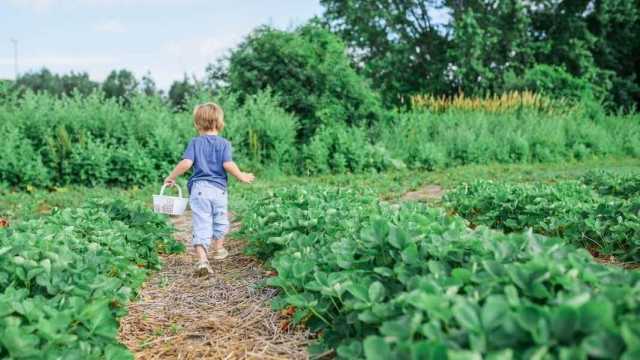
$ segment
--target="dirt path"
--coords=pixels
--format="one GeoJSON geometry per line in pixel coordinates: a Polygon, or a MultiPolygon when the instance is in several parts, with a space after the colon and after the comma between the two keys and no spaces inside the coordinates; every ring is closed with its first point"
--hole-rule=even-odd
{"type": "MultiPolygon", "coordinates": [[[[135,355],[137,359],[304,359],[308,357],[306,350],[308,334],[298,331],[292,331],[283,326],[285,319],[278,313],[273,312],[270,307],[270,299],[274,296],[275,290],[258,286],[265,277],[265,272],[256,260],[242,254],[243,244],[237,240],[228,240],[225,246],[231,255],[223,261],[209,260],[216,275],[203,279],[193,277],[194,255],[189,251],[183,254],[165,256],[163,269],[152,275],[142,288],[138,301],[130,304],[129,313],[120,323],[120,339],[135,355]]],[[[191,240],[191,213],[172,220],[177,229],[176,238],[186,244],[191,240]]],[[[240,225],[233,223],[232,232],[240,225]]]]}
{"type": "Polygon", "coordinates": [[[426,185],[416,190],[405,193],[401,198],[402,201],[415,201],[428,202],[437,201],[441,200],[444,194],[444,190],[441,186],[437,185],[426,185]]]}

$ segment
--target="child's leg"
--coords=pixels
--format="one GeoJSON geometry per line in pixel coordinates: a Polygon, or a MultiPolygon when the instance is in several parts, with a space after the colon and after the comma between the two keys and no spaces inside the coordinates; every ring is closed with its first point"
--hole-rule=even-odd
{"type": "Polygon", "coordinates": [[[220,195],[214,199],[213,212],[213,222],[212,220],[213,227],[212,236],[214,240],[214,250],[216,251],[220,250],[224,248],[224,235],[228,232],[229,228],[229,222],[227,210],[227,196],[226,191],[222,191],[220,195]]]}
{"type": "Polygon", "coordinates": [[[200,262],[201,261],[202,262],[207,261],[207,252],[204,246],[200,245],[195,245],[194,248],[200,262]]]}
{"type": "Polygon", "coordinates": [[[222,209],[214,209],[213,226],[213,234],[212,236],[214,240],[214,250],[218,250],[224,248],[224,237],[228,231],[229,227],[229,221],[226,208],[222,209]]]}
{"type": "Polygon", "coordinates": [[[210,244],[212,235],[213,208],[211,202],[197,185],[196,183],[190,197],[190,204],[192,211],[192,244],[200,261],[207,261],[207,250],[210,244]]]}

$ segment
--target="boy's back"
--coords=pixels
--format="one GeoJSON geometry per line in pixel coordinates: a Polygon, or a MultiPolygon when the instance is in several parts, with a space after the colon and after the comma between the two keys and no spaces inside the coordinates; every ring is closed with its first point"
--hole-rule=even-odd
{"type": "Polygon", "coordinates": [[[201,135],[192,139],[186,149],[183,155],[183,159],[193,160],[193,174],[189,180],[188,185],[190,192],[194,182],[199,181],[206,181],[223,190],[227,190],[227,174],[223,166],[224,162],[232,161],[232,154],[231,145],[229,141],[218,135],[201,135]]]}

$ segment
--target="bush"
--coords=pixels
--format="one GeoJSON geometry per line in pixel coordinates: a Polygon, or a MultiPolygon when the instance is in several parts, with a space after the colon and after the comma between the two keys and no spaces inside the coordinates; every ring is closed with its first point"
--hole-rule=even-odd
{"type": "Polygon", "coordinates": [[[628,144],[638,144],[636,136],[640,135],[640,119],[637,115],[629,116],[609,116],[596,120],[585,117],[581,112],[566,114],[541,114],[536,111],[524,111],[517,113],[499,113],[450,111],[438,114],[422,111],[415,111],[396,115],[396,121],[380,124],[376,132],[380,134],[379,143],[390,151],[391,156],[407,163],[410,167],[431,169],[468,164],[538,162],[549,162],[607,156],[638,156],[638,150],[628,144]]]}
{"type": "Polygon", "coordinates": [[[237,96],[232,95],[227,98],[224,105],[226,118],[229,124],[228,129],[224,132],[234,147],[234,152],[244,163],[253,168],[264,167],[290,173],[295,172],[296,150],[296,133],[298,126],[298,120],[292,115],[284,111],[278,104],[278,98],[269,91],[264,91],[248,97],[242,106],[238,105],[237,96]]]}
{"type": "Polygon", "coordinates": [[[230,89],[241,94],[255,94],[269,88],[273,90],[286,110],[298,116],[300,120],[299,139],[305,143],[312,137],[316,129],[322,125],[331,126],[337,124],[362,125],[371,124],[379,118],[381,103],[378,95],[370,89],[368,82],[351,67],[345,46],[336,35],[327,30],[311,23],[292,32],[281,31],[266,27],[259,28],[230,54],[227,75],[230,89]]]}
{"type": "Polygon", "coordinates": [[[590,99],[605,100],[612,85],[607,79],[591,79],[575,77],[561,67],[543,64],[537,64],[533,68],[527,69],[523,76],[517,76],[512,73],[505,74],[504,85],[504,91],[520,91],[527,90],[542,94],[554,99],[566,99],[578,102],[586,98],[590,99]]]}
{"type": "Polygon", "coordinates": [[[335,125],[330,127],[321,127],[310,140],[309,144],[304,145],[302,149],[302,170],[304,174],[309,175],[325,173],[351,173],[362,172],[366,170],[373,170],[378,171],[386,169],[390,163],[384,152],[370,143],[365,130],[361,128],[335,125]]]}
{"type": "MultiPolygon", "coordinates": [[[[138,96],[130,98],[127,106],[96,93],[86,97],[63,97],[59,99],[46,94],[26,93],[23,97],[10,99],[0,104],[0,127],[8,138],[0,146],[3,154],[0,158],[0,182],[6,186],[24,188],[28,185],[43,187],[76,184],[91,186],[105,184],[119,186],[142,185],[162,180],[180,158],[190,138],[197,135],[190,113],[176,113],[158,98],[138,96]]],[[[294,172],[297,159],[295,142],[297,119],[279,107],[277,98],[269,92],[260,92],[253,96],[248,96],[241,106],[237,100],[238,96],[233,94],[221,94],[218,100],[225,110],[227,127],[222,135],[228,137],[234,145],[236,158],[240,163],[257,169],[266,168],[294,172]]],[[[200,94],[191,101],[211,101],[211,95],[200,94]]]]}

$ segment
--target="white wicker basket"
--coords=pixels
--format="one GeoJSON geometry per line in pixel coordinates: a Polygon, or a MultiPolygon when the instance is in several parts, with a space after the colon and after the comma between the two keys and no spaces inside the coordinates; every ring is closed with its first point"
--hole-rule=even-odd
{"type": "Polygon", "coordinates": [[[182,215],[187,207],[188,200],[182,196],[182,191],[180,186],[176,184],[175,186],[178,188],[179,196],[177,197],[173,196],[169,196],[163,195],[166,185],[163,185],[159,195],[153,195],[153,204],[155,213],[160,213],[172,215],[182,215]]]}

